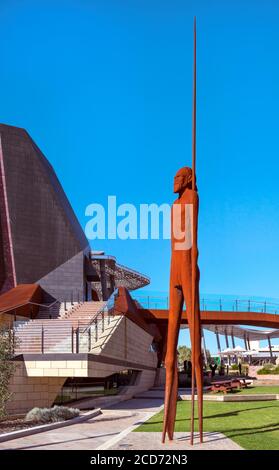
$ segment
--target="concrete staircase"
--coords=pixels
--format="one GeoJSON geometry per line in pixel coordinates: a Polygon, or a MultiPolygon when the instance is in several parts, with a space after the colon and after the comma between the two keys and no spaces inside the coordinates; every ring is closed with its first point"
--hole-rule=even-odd
{"type": "Polygon", "coordinates": [[[66,312],[71,310],[71,309],[76,307],[79,303],[73,303],[69,302],[63,303],[57,302],[53,305],[49,306],[48,305],[40,307],[38,314],[36,317],[36,320],[41,319],[39,320],[46,319],[52,319],[63,318],[66,312]]]}
{"type": "Polygon", "coordinates": [[[47,353],[56,352],[55,347],[67,340],[68,344],[67,352],[71,352],[72,330],[72,326],[71,321],[62,321],[59,319],[54,319],[52,320],[33,320],[20,325],[14,328],[15,334],[15,354],[30,353],[38,353],[49,352],[47,353]]]}
{"type": "Polygon", "coordinates": [[[60,309],[58,303],[56,309],[53,314],[56,312],[56,318],[49,319],[49,312],[42,308],[39,315],[36,319],[24,322],[18,322],[14,325],[15,339],[15,354],[30,353],[41,353],[70,352],[79,350],[79,342],[84,350],[88,351],[91,341],[98,340],[104,327],[104,324],[108,322],[108,316],[106,311],[104,311],[104,318],[97,314],[104,309],[106,302],[101,301],[95,302],[92,301],[74,305],[69,311],[64,308],[60,309]],[[93,323],[89,331],[85,331],[96,316],[97,324],[93,323]]]}
{"type": "Polygon", "coordinates": [[[106,302],[104,301],[93,301],[89,302],[78,304],[69,311],[65,312],[62,319],[70,319],[74,328],[78,327],[83,328],[87,327],[95,316],[105,308],[106,302]]]}
{"type": "MultiPolygon", "coordinates": [[[[109,341],[113,334],[117,329],[123,319],[123,317],[115,315],[110,317],[105,315],[104,320],[100,320],[95,324],[90,327],[91,331],[91,343],[90,352],[94,354],[100,354],[103,350],[109,341]]],[[[83,338],[80,342],[81,346],[81,349],[88,347],[88,342],[85,334],[83,338]]],[[[88,328],[87,333],[88,335],[88,328]]]]}

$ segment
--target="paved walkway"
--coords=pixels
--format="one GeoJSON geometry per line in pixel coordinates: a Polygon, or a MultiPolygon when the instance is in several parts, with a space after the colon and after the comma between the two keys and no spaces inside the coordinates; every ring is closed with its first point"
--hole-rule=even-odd
{"type": "MultiPolygon", "coordinates": [[[[163,398],[153,398],[149,397],[132,399],[102,410],[102,414],[97,417],[84,422],[54,430],[49,431],[20,438],[6,442],[0,443],[0,450],[6,449],[29,450],[95,450],[118,449],[142,449],[146,450],[153,449],[193,449],[189,444],[189,433],[176,433],[174,442],[161,445],[161,433],[133,433],[132,431],[140,424],[149,418],[160,410],[163,404],[163,398]]],[[[205,433],[205,442],[202,446],[195,444],[194,449],[240,449],[238,445],[220,433],[205,433]]]]}
{"type": "Polygon", "coordinates": [[[163,403],[161,399],[148,400],[144,399],[132,399],[113,406],[113,407],[102,410],[102,414],[85,422],[41,433],[28,436],[5,442],[0,443],[0,450],[7,449],[30,450],[86,450],[103,449],[107,448],[108,442],[115,443],[120,438],[142,422],[158,412],[163,403]]]}
{"type": "Polygon", "coordinates": [[[242,448],[224,435],[220,433],[210,432],[204,433],[204,444],[199,444],[199,438],[197,434],[195,437],[195,441],[193,446],[189,445],[190,437],[190,433],[179,432],[175,433],[173,441],[169,442],[166,440],[165,444],[161,444],[161,433],[155,432],[132,432],[122,439],[115,445],[109,448],[116,450],[154,450],[158,449],[171,450],[221,450],[241,450],[242,448]]]}

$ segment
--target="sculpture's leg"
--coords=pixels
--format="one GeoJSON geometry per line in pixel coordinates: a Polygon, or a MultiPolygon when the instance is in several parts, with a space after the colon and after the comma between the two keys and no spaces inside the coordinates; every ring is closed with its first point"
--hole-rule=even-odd
{"type": "Polygon", "coordinates": [[[196,380],[196,384],[198,400],[199,431],[200,439],[201,443],[203,439],[203,387],[203,365],[201,345],[201,327],[199,307],[199,273],[197,278],[196,297],[197,301],[194,313],[192,309],[192,301],[191,282],[188,280],[191,279],[191,272],[186,273],[186,268],[185,270],[183,280],[183,293],[185,298],[187,313],[188,324],[190,332],[191,345],[192,351],[195,347],[195,355],[194,353],[195,363],[191,365],[193,366],[196,380]],[[195,314],[195,329],[193,324],[194,322],[194,316],[195,314]]]}
{"type": "Polygon", "coordinates": [[[173,439],[173,434],[175,422],[176,409],[178,380],[177,375],[177,346],[183,303],[183,295],[181,290],[171,285],[170,294],[170,303],[168,327],[167,350],[165,362],[166,372],[165,398],[163,432],[162,435],[162,441],[164,444],[167,431],[170,440],[173,439]]]}
{"type": "Polygon", "coordinates": [[[200,443],[204,442],[203,441],[203,368],[201,362],[197,368],[196,379],[197,386],[198,404],[199,425],[199,429],[200,443]]]}
{"type": "Polygon", "coordinates": [[[189,322],[188,318],[191,340],[192,349],[195,346],[195,353],[194,355],[195,359],[195,363],[193,364],[195,372],[196,384],[197,393],[198,399],[198,408],[199,426],[199,430],[200,442],[204,441],[203,440],[203,424],[202,426],[203,420],[203,365],[201,345],[201,328],[200,321],[198,315],[198,311],[194,314],[197,315],[196,320],[195,329],[194,333],[196,334],[194,339],[193,332],[193,317],[189,322]]]}
{"type": "Polygon", "coordinates": [[[200,443],[204,442],[203,441],[203,360],[201,346],[201,326],[198,318],[196,328],[197,332],[196,333],[196,348],[197,346],[196,355],[196,362],[195,366],[196,372],[196,381],[198,400],[198,407],[199,425],[199,429],[200,443]]]}
{"type": "Polygon", "coordinates": [[[174,371],[172,389],[170,401],[169,414],[167,428],[167,432],[169,440],[173,440],[173,439],[175,424],[177,406],[178,388],[178,375],[177,360],[174,366],[174,371]]]}
{"type": "Polygon", "coordinates": [[[195,328],[195,343],[196,347],[195,358],[196,384],[197,388],[198,404],[199,428],[200,443],[204,442],[203,441],[203,360],[201,344],[201,324],[199,302],[199,272],[198,277],[196,289],[196,298],[198,299],[197,304],[195,308],[195,317],[196,321],[195,328]]]}

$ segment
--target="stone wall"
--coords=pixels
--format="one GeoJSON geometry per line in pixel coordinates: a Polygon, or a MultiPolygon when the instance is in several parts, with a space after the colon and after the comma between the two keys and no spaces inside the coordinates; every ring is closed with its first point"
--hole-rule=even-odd
{"type": "Polygon", "coordinates": [[[106,356],[130,361],[153,368],[157,368],[157,353],[151,352],[150,347],[154,337],[148,333],[136,324],[124,316],[117,316],[113,321],[110,327],[106,328],[103,341],[101,337],[99,342],[94,347],[91,352],[97,352],[106,356]]]}
{"type": "Polygon", "coordinates": [[[147,390],[154,386],[157,370],[157,353],[151,351],[150,347],[154,337],[125,317],[116,316],[105,330],[98,343],[98,349],[94,348],[91,354],[65,354],[61,353],[40,355],[23,355],[23,362],[17,362],[17,370],[11,382],[11,390],[13,394],[8,407],[9,411],[15,413],[23,413],[36,406],[43,407],[51,406],[65,381],[68,377],[88,377],[103,378],[127,369],[140,371],[134,386],[127,387],[126,400],[136,394],[147,390]]]}
{"type": "Polygon", "coordinates": [[[10,388],[12,395],[7,408],[8,412],[12,414],[25,413],[34,407],[50,407],[54,401],[65,381],[65,378],[57,377],[28,377],[25,365],[24,363],[17,363],[16,371],[11,381],[10,388]]]}

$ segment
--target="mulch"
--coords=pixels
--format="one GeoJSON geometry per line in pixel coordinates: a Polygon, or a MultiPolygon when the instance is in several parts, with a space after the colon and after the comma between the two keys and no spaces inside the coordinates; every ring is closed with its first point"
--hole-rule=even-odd
{"type": "Polygon", "coordinates": [[[7,418],[8,419],[2,420],[0,422],[0,434],[3,434],[15,431],[31,428],[35,426],[39,426],[40,424],[44,424],[46,423],[32,422],[27,422],[20,418],[15,419],[11,419],[7,418]]]}

